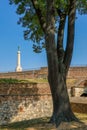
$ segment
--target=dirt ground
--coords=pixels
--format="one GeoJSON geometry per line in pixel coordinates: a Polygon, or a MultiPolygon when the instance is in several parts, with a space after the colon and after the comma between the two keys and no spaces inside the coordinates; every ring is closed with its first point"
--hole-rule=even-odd
{"type": "Polygon", "coordinates": [[[40,125],[33,127],[25,129],[27,130],[87,130],[87,124],[78,123],[76,122],[68,123],[62,122],[57,129],[55,126],[50,126],[52,125],[46,124],[42,125],[41,123],[40,125]]]}

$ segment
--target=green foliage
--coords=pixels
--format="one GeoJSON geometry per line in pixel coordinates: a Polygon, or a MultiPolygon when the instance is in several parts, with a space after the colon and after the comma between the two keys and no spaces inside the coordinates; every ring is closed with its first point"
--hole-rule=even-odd
{"type": "MultiPolygon", "coordinates": [[[[21,26],[25,28],[24,33],[24,39],[26,40],[30,40],[30,39],[36,44],[33,46],[33,50],[36,52],[41,52],[41,50],[43,47],[42,42],[43,44],[44,38],[44,34],[41,27],[39,23],[39,21],[34,8],[32,3],[31,0],[10,0],[10,4],[16,3],[14,4],[17,5],[17,9],[16,13],[20,15],[21,17],[19,19],[18,24],[19,24],[23,25],[21,26]]],[[[36,4],[36,8],[37,8],[41,9],[43,15],[45,16],[45,4],[44,0],[38,0],[36,4]]]]}
{"type": "Polygon", "coordinates": [[[0,81],[0,83],[10,83],[8,84],[17,83],[30,83],[30,81],[28,80],[22,80],[9,78],[1,78],[0,81]]]}
{"type": "Polygon", "coordinates": [[[1,80],[0,78],[0,83],[19,83],[20,81],[20,80],[9,78],[2,78],[1,80]]]}
{"type": "MultiPolygon", "coordinates": [[[[43,30],[39,19],[37,14],[36,9],[38,10],[38,14],[43,16],[41,16],[41,18],[45,23],[46,21],[46,0],[9,0],[10,2],[10,4],[15,4],[17,8],[17,9],[16,13],[20,15],[20,17],[18,23],[18,24],[22,24],[20,25],[25,28],[24,33],[24,39],[26,40],[30,40],[30,39],[34,42],[33,49],[36,53],[41,52],[44,47],[45,49],[45,34],[43,30]],[[32,1],[36,2],[35,3],[35,5],[34,5],[32,1]]],[[[57,11],[59,10],[61,11],[59,12],[66,13],[66,15],[68,15],[69,5],[69,0],[54,0],[55,2],[55,17],[56,21],[55,25],[58,25],[59,19],[59,15],[57,11]]],[[[77,9],[80,14],[86,14],[87,12],[87,0],[76,0],[76,5],[77,9]]],[[[55,33],[57,33],[56,31],[58,30],[58,26],[55,26],[56,29],[55,33]]]]}
{"type": "Polygon", "coordinates": [[[40,78],[36,79],[38,78],[34,79],[30,79],[22,80],[9,78],[1,78],[0,81],[0,83],[2,83],[12,84],[17,83],[28,83],[32,84],[41,83],[47,83],[47,79],[40,78]]]}
{"type": "Polygon", "coordinates": [[[61,9],[61,11],[65,11],[67,8],[69,4],[69,0],[56,0],[55,5],[56,8],[61,9]]]}
{"type": "Polygon", "coordinates": [[[82,15],[83,14],[87,14],[87,0],[78,0],[77,2],[77,6],[78,12],[82,15]]]}

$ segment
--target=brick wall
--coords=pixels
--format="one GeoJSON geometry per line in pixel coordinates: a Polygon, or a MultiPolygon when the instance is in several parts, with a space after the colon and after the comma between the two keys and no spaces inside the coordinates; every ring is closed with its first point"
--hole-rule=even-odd
{"type": "MultiPolygon", "coordinates": [[[[19,72],[14,72],[0,73],[0,78],[11,78],[22,79],[37,78],[47,78],[47,74],[48,72],[47,67],[44,67],[38,70],[25,71],[19,72]]],[[[68,78],[86,78],[87,76],[87,67],[71,67],[69,70],[68,74],[68,78]]]]}

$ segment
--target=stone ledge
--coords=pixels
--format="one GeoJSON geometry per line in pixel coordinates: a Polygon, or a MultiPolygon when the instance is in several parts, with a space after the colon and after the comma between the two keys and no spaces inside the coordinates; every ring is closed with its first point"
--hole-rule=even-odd
{"type": "Polygon", "coordinates": [[[70,97],[70,102],[73,103],[83,104],[87,104],[87,97],[70,97]]]}

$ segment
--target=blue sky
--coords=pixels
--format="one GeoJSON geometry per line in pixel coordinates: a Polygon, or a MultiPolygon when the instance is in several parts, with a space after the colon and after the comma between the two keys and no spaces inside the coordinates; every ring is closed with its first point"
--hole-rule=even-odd
{"type": "MultiPolygon", "coordinates": [[[[16,66],[17,62],[17,52],[18,46],[20,46],[21,52],[21,62],[23,70],[38,68],[40,67],[47,66],[47,64],[46,55],[44,51],[41,54],[37,54],[33,52],[32,46],[32,42],[30,41],[25,41],[23,37],[23,28],[19,25],[17,25],[17,23],[19,16],[15,13],[16,9],[14,5],[10,6],[8,0],[0,0],[0,72],[15,71],[16,66]]],[[[75,43],[73,57],[72,62],[71,64],[75,66],[75,65],[82,66],[86,66],[87,64],[87,15],[83,15],[85,16],[78,16],[78,18],[76,21],[76,30],[75,43]]]]}

